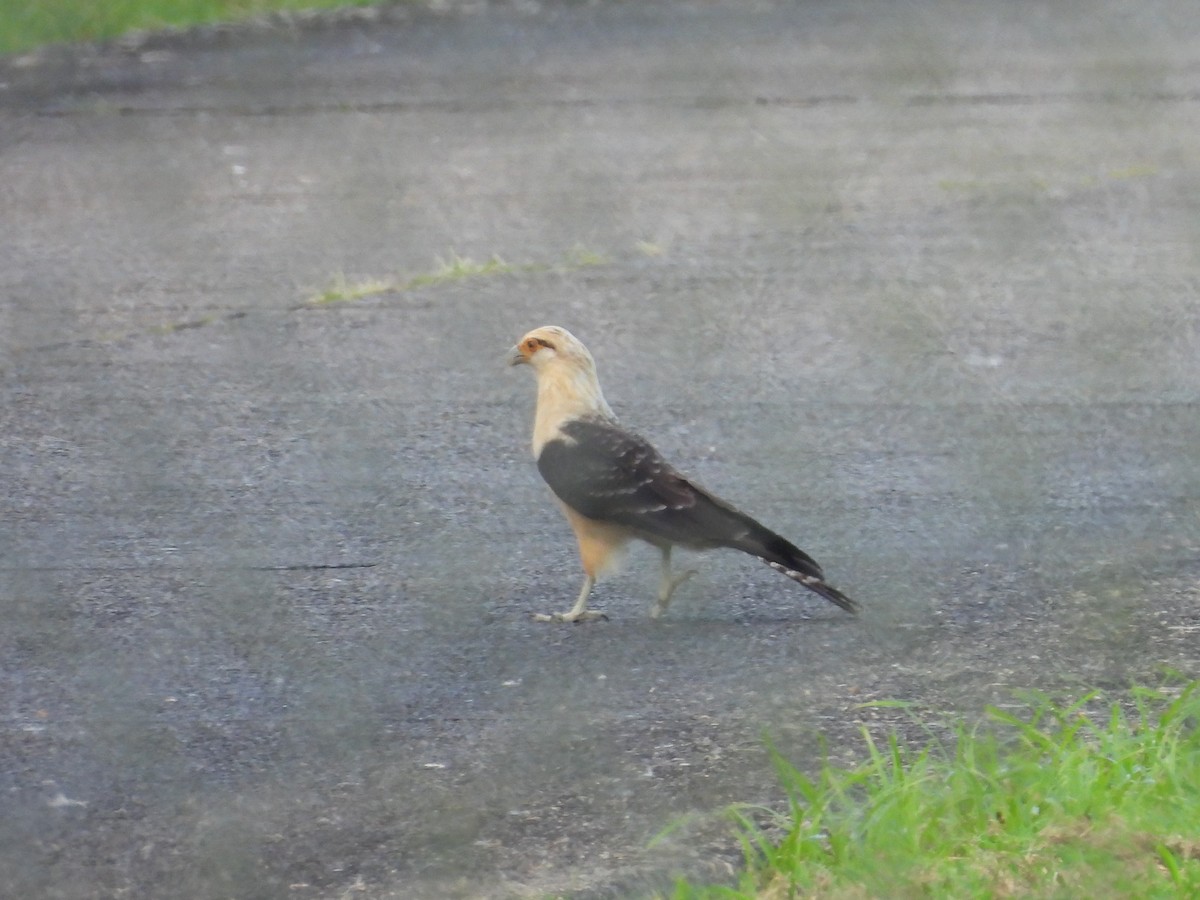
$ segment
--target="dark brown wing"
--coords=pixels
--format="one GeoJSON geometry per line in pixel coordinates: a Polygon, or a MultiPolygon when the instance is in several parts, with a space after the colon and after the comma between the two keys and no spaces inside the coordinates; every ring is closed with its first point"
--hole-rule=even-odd
{"type": "Polygon", "coordinates": [[[806,554],[747,515],[689,481],[666,462],[648,441],[604,419],[579,419],[561,426],[565,438],[547,442],[538,459],[538,469],[557,497],[585,517],[626,526],[648,541],[702,549],[725,546],[738,549],[818,579],[822,577],[819,565],[806,554]]]}

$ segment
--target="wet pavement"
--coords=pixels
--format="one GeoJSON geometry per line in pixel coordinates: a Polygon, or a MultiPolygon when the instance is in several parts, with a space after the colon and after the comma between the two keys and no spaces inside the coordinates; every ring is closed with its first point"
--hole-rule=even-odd
{"type": "Polygon", "coordinates": [[[1189,3],[1020,5],[859,2],[842,4],[481,4],[312,24],[148,38],[121,47],[7,60],[0,69],[0,865],[8,894],[50,897],[627,897],[665,887],[677,873],[720,878],[739,857],[719,814],[727,803],[778,801],[764,738],[803,766],[818,762],[821,735],[844,762],[860,754],[860,728],[923,733],[906,712],[862,705],[903,698],[929,718],[972,715],[1029,687],[1070,695],[1154,679],[1163,666],[1200,673],[1200,28],[1189,3]],[[528,613],[566,608],[579,585],[573,543],[528,457],[533,380],[504,366],[504,351],[526,329],[549,322],[567,326],[592,347],[610,403],[682,469],[800,544],[866,609],[856,621],[745,556],[710,553],[662,622],[649,620],[657,557],[643,547],[594,596],[610,621],[579,627],[535,624],[528,613]]]}

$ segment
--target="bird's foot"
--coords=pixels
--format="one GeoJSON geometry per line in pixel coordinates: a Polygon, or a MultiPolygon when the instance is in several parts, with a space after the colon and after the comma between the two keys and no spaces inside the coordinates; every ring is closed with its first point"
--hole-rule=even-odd
{"type": "Polygon", "coordinates": [[[676,589],[699,572],[695,569],[689,569],[673,577],[665,579],[661,587],[656,605],[651,612],[651,618],[659,618],[666,612],[676,589]]]}
{"type": "Polygon", "coordinates": [[[577,623],[602,620],[607,621],[609,616],[601,612],[592,610],[583,610],[578,612],[574,611],[563,613],[547,614],[533,613],[532,617],[534,621],[552,623],[577,623]]]}

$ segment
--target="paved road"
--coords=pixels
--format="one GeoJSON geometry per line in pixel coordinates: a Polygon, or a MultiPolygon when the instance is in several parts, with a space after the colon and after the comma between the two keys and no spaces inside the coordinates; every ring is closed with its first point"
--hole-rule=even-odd
{"type": "Polygon", "coordinates": [[[1190,2],[1072,4],[975,3],[482,5],[301,28],[209,33],[9,62],[0,71],[0,791],[0,872],[14,897],[631,897],[684,872],[717,877],[738,859],[718,814],[724,803],[777,801],[763,735],[804,766],[816,762],[819,734],[847,762],[860,753],[859,726],[923,734],[905,715],[860,704],[903,697],[934,719],[1038,688],[1069,694],[1151,678],[1161,663],[1199,673],[1200,425],[1200,29],[1190,2]],[[568,326],[593,347],[610,402],[684,469],[799,542],[867,609],[857,622],[747,558],[712,554],[663,622],[648,620],[656,560],[643,550],[595,595],[608,623],[548,628],[527,616],[569,604],[579,577],[570,538],[527,457],[533,383],[503,366],[504,351],[524,329],[550,322],[568,326]],[[332,286],[355,300],[310,303],[332,286]]]}

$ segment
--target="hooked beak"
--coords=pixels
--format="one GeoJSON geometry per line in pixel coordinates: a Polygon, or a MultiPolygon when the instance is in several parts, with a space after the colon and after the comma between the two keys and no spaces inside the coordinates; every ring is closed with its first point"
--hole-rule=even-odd
{"type": "Polygon", "coordinates": [[[515,345],[510,348],[508,358],[508,366],[515,366],[529,363],[529,359],[522,352],[518,346],[515,345]]]}

